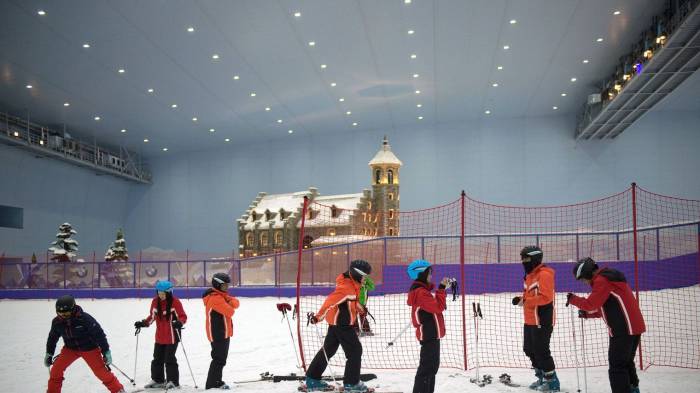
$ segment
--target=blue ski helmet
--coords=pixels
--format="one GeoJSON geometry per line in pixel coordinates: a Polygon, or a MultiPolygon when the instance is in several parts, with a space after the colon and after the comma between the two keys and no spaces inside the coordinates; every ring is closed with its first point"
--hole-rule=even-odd
{"type": "Polygon", "coordinates": [[[407,271],[408,276],[413,280],[416,280],[420,274],[427,270],[432,265],[428,261],[420,259],[414,261],[408,266],[407,271]]]}
{"type": "Polygon", "coordinates": [[[160,280],[156,282],[155,289],[160,292],[171,292],[173,286],[171,282],[166,280],[160,281],[160,280]]]}

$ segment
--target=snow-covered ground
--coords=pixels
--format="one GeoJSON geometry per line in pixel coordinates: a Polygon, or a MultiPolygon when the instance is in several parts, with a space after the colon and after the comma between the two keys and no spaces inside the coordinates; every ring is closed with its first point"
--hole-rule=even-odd
{"type": "MultiPolygon", "coordinates": [[[[241,307],[234,317],[234,331],[228,363],[224,370],[224,379],[231,382],[256,378],[262,371],[283,374],[298,371],[287,325],[274,305],[281,301],[293,303],[293,299],[263,298],[241,298],[241,307]]],[[[46,338],[54,312],[54,302],[43,300],[19,301],[2,300],[0,304],[0,314],[3,322],[0,326],[0,379],[3,392],[45,392],[48,373],[43,365],[46,338]]],[[[135,341],[133,322],[146,317],[150,299],[127,299],[123,300],[79,300],[78,304],[99,320],[107,334],[112,350],[114,363],[128,374],[134,374],[135,341]]],[[[200,390],[204,384],[210,359],[210,347],[204,331],[204,308],[200,299],[182,300],[189,319],[183,334],[184,345],[200,390]]],[[[640,373],[642,392],[672,393],[697,391],[700,381],[700,371],[695,370],[659,367],[653,367],[640,373]]],[[[474,373],[444,368],[438,373],[436,392],[508,392],[527,391],[522,388],[510,388],[495,382],[482,388],[468,382],[474,373]]],[[[79,359],[67,371],[63,391],[72,393],[103,392],[107,391],[79,359]]],[[[414,370],[377,370],[363,369],[363,372],[375,372],[380,377],[370,385],[379,385],[380,390],[411,392],[414,370]]],[[[154,338],[154,328],[143,329],[140,338],[136,382],[140,386],[149,380],[149,370],[154,338]]],[[[242,392],[296,392],[297,384],[293,382],[238,384],[235,389],[242,392]]],[[[606,367],[596,367],[587,369],[588,392],[609,392],[606,367]]],[[[490,374],[496,379],[502,372],[510,373],[515,381],[524,384],[531,382],[532,374],[528,369],[482,368],[481,372],[490,374]]],[[[177,349],[183,393],[194,392],[193,384],[182,349],[177,349]]],[[[576,374],[574,369],[558,370],[564,389],[576,392],[576,374]]],[[[129,386],[127,381],[117,373],[124,386],[129,386]]],[[[697,341],[688,345],[700,346],[697,341]]],[[[343,372],[337,366],[336,373],[343,372]]]]}

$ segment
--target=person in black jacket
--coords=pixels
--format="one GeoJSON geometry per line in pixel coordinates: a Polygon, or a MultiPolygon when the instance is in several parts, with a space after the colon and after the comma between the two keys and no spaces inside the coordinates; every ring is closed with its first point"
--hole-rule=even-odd
{"type": "Polygon", "coordinates": [[[56,305],[57,316],[53,319],[51,329],[48,336],[44,361],[45,367],[51,367],[47,393],[60,393],[66,368],[79,358],[83,358],[93,372],[112,393],[119,393],[124,392],[123,386],[112,372],[107,368],[111,363],[111,352],[104,332],[98,322],[90,315],[84,312],[81,307],[77,306],[73,297],[69,295],[64,295],[57,300],[56,305]],[[54,360],[53,356],[59,337],[63,337],[64,345],[59,354],[54,360]]]}

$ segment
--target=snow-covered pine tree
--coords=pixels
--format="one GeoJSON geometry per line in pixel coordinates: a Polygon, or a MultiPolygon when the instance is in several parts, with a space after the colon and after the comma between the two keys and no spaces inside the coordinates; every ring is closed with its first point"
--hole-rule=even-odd
{"type": "Polygon", "coordinates": [[[70,223],[64,223],[59,226],[59,231],[56,235],[57,240],[51,243],[53,245],[48,249],[52,254],[51,260],[57,262],[69,262],[76,257],[78,249],[78,242],[70,237],[77,233],[72,227],[70,223]]]}
{"type": "Polygon", "coordinates": [[[124,237],[122,228],[117,231],[116,239],[110,246],[106,252],[105,257],[105,261],[128,261],[128,255],[124,237]]]}

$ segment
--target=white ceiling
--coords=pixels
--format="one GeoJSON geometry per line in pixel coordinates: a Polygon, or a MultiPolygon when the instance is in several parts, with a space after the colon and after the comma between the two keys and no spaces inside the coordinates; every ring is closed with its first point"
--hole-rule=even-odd
{"type": "Polygon", "coordinates": [[[67,1],[3,0],[0,4],[0,107],[44,124],[64,124],[76,134],[95,136],[101,142],[124,145],[148,156],[187,150],[204,150],[229,144],[252,143],[278,138],[294,138],[364,130],[399,130],[403,127],[468,121],[484,117],[577,116],[588,94],[605,78],[665,4],[665,0],[415,0],[406,5],[403,0],[265,0],[210,1],[168,0],[77,0],[67,1]]]}

